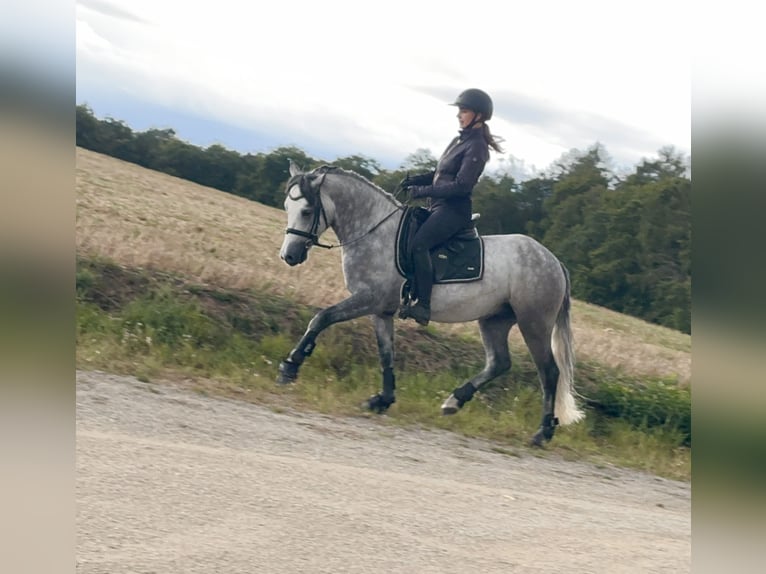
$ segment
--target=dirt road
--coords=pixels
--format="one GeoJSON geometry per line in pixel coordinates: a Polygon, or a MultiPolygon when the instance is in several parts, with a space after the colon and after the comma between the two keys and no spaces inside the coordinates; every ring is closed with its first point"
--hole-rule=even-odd
{"type": "Polygon", "coordinates": [[[242,402],[211,398],[170,386],[141,383],[134,379],[94,372],[77,373],[77,573],[131,573],[281,573],[489,574],[494,573],[681,573],[690,571],[690,486],[639,473],[537,457],[523,449],[518,457],[492,450],[492,444],[441,432],[399,429],[365,418],[337,419],[315,414],[280,412],[242,402]]]}

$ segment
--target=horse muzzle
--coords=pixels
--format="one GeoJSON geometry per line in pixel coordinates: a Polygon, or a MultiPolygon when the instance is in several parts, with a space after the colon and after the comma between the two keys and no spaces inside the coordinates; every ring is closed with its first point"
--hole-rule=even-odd
{"type": "Polygon", "coordinates": [[[292,267],[305,262],[308,256],[308,248],[311,243],[297,242],[291,242],[290,244],[284,245],[280,253],[280,258],[287,264],[292,267]]]}

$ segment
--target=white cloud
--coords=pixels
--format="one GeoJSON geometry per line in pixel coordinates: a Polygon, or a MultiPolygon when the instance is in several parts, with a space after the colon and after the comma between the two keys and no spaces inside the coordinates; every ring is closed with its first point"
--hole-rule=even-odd
{"type": "MultiPolygon", "coordinates": [[[[225,121],[234,125],[280,131],[300,145],[301,138],[331,141],[353,153],[404,157],[419,147],[427,147],[438,155],[457,129],[453,110],[445,104],[465,87],[481,87],[491,94],[516,93],[544,108],[552,102],[565,114],[603,119],[605,125],[626,127],[622,139],[645,133],[633,150],[616,136],[601,141],[618,161],[632,162],[666,144],[689,150],[689,54],[685,23],[686,3],[644,2],[628,12],[615,12],[615,4],[597,1],[516,3],[412,2],[393,0],[376,6],[336,0],[262,3],[244,3],[233,0],[205,3],[141,0],[79,0],[77,14],[78,88],[97,82],[150,101],[225,121]],[[656,149],[644,149],[654,140],[656,149]]],[[[569,148],[591,144],[589,131],[572,131],[583,123],[536,126],[498,115],[491,127],[507,139],[506,151],[542,168],[569,148]]]]}

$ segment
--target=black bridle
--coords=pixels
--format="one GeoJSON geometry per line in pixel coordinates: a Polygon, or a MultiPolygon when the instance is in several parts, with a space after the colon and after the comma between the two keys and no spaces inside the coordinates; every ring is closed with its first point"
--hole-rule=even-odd
{"type": "Polygon", "coordinates": [[[310,244],[327,249],[346,246],[359,241],[371,233],[396,213],[404,208],[399,206],[362,235],[352,240],[335,245],[331,244],[324,244],[319,242],[318,231],[320,223],[320,219],[324,220],[325,227],[329,227],[329,225],[322,201],[321,192],[321,187],[324,182],[327,171],[323,170],[321,174],[321,179],[314,189],[310,182],[317,177],[311,174],[297,174],[289,179],[286,187],[289,199],[296,201],[304,197],[313,209],[312,225],[308,232],[289,227],[285,229],[285,234],[293,234],[308,239],[307,245],[310,244]],[[301,194],[294,197],[290,192],[297,182],[301,194]]]}
{"type": "Polygon", "coordinates": [[[320,243],[317,231],[319,230],[320,218],[324,220],[325,226],[329,226],[324,208],[322,204],[320,192],[326,173],[322,173],[321,179],[315,190],[311,185],[310,178],[305,174],[301,174],[291,177],[287,184],[287,192],[290,199],[296,201],[304,197],[312,208],[313,206],[313,215],[311,228],[308,232],[290,227],[286,228],[285,234],[294,234],[308,239],[310,243],[319,247],[330,249],[335,246],[320,243]],[[291,196],[291,191],[297,181],[301,193],[297,197],[291,196]]]}

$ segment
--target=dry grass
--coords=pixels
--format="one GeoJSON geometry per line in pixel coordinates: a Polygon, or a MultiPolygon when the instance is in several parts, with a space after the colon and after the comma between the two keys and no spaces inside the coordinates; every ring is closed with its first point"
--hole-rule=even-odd
{"type": "MultiPolygon", "coordinates": [[[[278,259],[286,220],[282,211],[77,147],[77,204],[76,241],[78,254],[107,257],[125,266],[154,268],[180,274],[202,282],[232,288],[265,287],[278,294],[288,294],[310,305],[325,306],[343,298],[346,292],[341,271],[339,250],[315,251],[306,263],[296,268],[289,268],[278,259]]],[[[572,320],[578,357],[620,368],[631,374],[675,377],[686,385],[691,379],[691,337],[598,307],[574,301],[572,320]]],[[[436,329],[478,338],[476,324],[436,325],[436,329]]],[[[520,352],[526,352],[518,330],[511,334],[511,347],[520,352]]]]}

